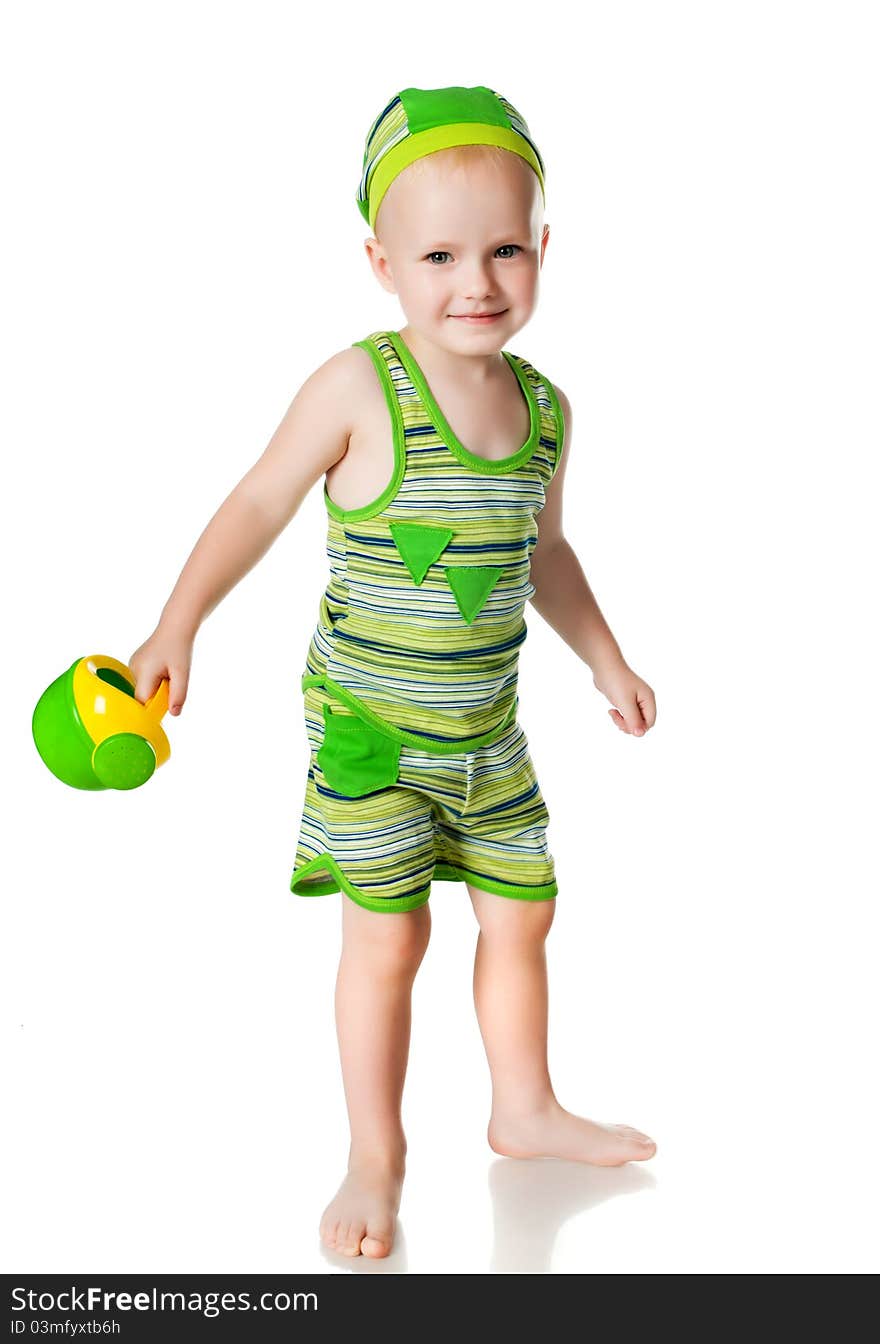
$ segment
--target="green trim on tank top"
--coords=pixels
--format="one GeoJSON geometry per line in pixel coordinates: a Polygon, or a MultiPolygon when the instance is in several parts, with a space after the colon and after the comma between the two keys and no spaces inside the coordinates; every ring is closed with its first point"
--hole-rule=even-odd
{"type": "MultiPolygon", "coordinates": [[[[472,453],[462,445],[453,432],[429,388],[421,370],[405,343],[393,331],[382,332],[388,339],[422,399],[424,406],[453,456],[481,474],[497,474],[516,469],[530,459],[537,447],[540,438],[541,418],[534,389],[515,356],[506,351],[501,352],[516,375],[529,409],[531,433],[517,453],[499,461],[490,461],[472,453]]],[[[406,466],[405,433],[400,406],[387,363],[372,341],[367,338],[352,343],[352,348],[359,347],[367,352],[376,367],[392,423],[394,468],[392,478],[378,497],[365,505],[347,511],[337,505],[330,496],[325,482],[323,489],[323,498],[328,514],[339,522],[364,520],[377,516],[396,496],[404,477],[406,466]]],[[[544,380],[553,405],[559,434],[562,424],[559,404],[551,385],[544,380]]],[[[558,445],[550,480],[560,462],[558,445]]]]}
{"type": "Polygon", "coordinates": [[[438,743],[425,735],[410,732],[389,723],[371,710],[351,692],[331,678],[320,674],[303,674],[300,687],[303,692],[310,687],[321,687],[365,721],[394,740],[430,754],[449,755],[472,751],[491,744],[515,721],[519,703],[518,693],[511,703],[502,721],[492,729],[483,734],[457,740],[450,743],[438,743]]]}
{"type": "Polygon", "coordinates": [[[565,421],[559,400],[555,388],[549,379],[544,379],[544,383],[554,414],[556,425],[556,449],[548,485],[555,475],[560,463],[564,445],[565,431],[565,421]]]}
{"type": "Polygon", "coordinates": [[[450,452],[464,464],[481,474],[498,474],[514,470],[527,462],[537,448],[540,437],[541,420],[535,392],[516,357],[506,350],[501,352],[515,374],[529,410],[530,420],[530,433],[524,444],[512,455],[498,461],[487,460],[473,453],[460,443],[431,392],[420,366],[399,333],[388,331],[387,336],[419,394],[438,431],[450,452]]]}
{"type": "Polygon", "coordinates": [[[379,514],[396,495],[404,478],[406,459],[404,428],[400,407],[390,376],[386,361],[369,338],[352,343],[352,348],[359,347],[367,351],[376,367],[392,421],[394,464],[392,478],[378,497],[370,503],[348,510],[343,509],[331,499],[325,482],[323,492],[327,512],[338,521],[367,519],[379,514]]]}

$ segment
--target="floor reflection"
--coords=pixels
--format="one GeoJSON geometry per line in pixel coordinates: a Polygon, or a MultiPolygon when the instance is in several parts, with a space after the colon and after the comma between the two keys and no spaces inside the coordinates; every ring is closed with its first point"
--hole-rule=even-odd
{"type": "MultiPolygon", "coordinates": [[[[630,1162],[619,1168],[606,1168],[551,1158],[526,1159],[499,1157],[489,1165],[488,1178],[493,1217],[493,1245],[488,1273],[551,1273],[554,1249],[559,1231],[569,1219],[612,1198],[654,1188],[657,1183],[654,1175],[640,1164],[630,1162]]],[[[410,1272],[403,1221],[398,1218],[392,1254],[379,1260],[361,1256],[346,1256],[320,1245],[321,1255],[330,1268],[357,1274],[400,1273],[410,1272]]],[[[477,1265],[470,1265],[471,1272],[487,1272],[477,1265]]]]}
{"type": "Polygon", "coordinates": [[[554,1246],[561,1227],[572,1217],[616,1196],[635,1193],[656,1187],[655,1177],[639,1164],[630,1162],[620,1167],[600,1167],[552,1158],[503,1158],[494,1161],[489,1170],[489,1186],[493,1209],[494,1241],[490,1273],[551,1273],[554,1246]]]}

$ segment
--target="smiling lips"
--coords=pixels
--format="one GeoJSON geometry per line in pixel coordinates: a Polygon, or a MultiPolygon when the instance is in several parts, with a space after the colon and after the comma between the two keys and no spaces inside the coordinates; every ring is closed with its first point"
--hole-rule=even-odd
{"type": "Polygon", "coordinates": [[[486,323],[502,315],[502,311],[497,313],[451,315],[459,320],[463,320],[478,323],[486,323]]]}

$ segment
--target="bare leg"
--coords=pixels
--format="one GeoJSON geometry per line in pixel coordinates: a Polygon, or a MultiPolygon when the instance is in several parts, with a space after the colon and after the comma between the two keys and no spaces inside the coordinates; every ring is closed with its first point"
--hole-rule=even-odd
{"type": "Polygon", "coordinates": [[[547,1059],[548,995],[545,942],[555,911],[555,899],[531,902],[485,892],[467,884],[480,927],[474,969],[474,1000],[492,1078],[493,1098],[487,1138],[494,1152],[515,1157],[554,1156],[608,1167],[652,1157],[657,1147],[650,1138],[629,1126],[597,1123],[575,1115],[561,1107],[552,1088],[547,1059]]]}
{"type": "Polygon", "coordinates": [[[406,912],[369,911],[342,894],[343,943],[335,991],[336,1022],[351,1138],[347,1176],[321,1218],[321,1240],[330,1248],[349,1255],[386,1256],[391,1250],[405,1167],[406,1142],[402,1127],[401,1104],[410,1040],[412,986],[431,934],[428,905],[406,912]]]}

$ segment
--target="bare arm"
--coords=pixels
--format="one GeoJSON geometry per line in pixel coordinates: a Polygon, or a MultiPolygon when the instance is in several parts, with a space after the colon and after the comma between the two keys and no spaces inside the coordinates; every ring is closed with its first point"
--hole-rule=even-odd
{"type": "Polygon", "coordinates": [[[629,668],[593,594],[576,554],[563,533],[563,500],[564,478],[571,451],[572,411],[567,396],[554,385],[564,417],[564,436],[562,457],[546,493],[545,505],[538,515],[538,540],[532,556],[530,576],[535,589],[531,602],[545,620],[591,669],[595,685],[613,704],[609,713],[619,728],[639,736],[655,722],[656,712],[653,690],[629,668]]]}
{"type": "Polygon", "coordinates": [[[286,527],[317,480],[346,453],[350,431],[350,385],[352,364],[347,349],[332,357],[308,378],[295,397],[263,453],[231,492],[204,530],[191,553],[162,612],[160,624],[172,626],[193,638],[206,617],[269,549],[281,531],[286,527]]]}
{"type": "Polygon", "coordinates": [[[571,451],[572,413],[568,397],[556,387],[565,422],[564,444],[561,461],[547,490],[545,506],[538,515],[538,541],[531,560],[531,581],[537,590],[530,600],[544,619],[592,670],[600,663],[623,659],[620,648],[600,610],[576,554],[563,533],[563,501],[564,479],[571,451]]]}
{"type": "Polygon", "coordinates": [[[187,695],[195,634],[206,617],[272,545],[319,477],[346,453],[351,430],[351,413],[356,401],[356,377],[363,372],[360,355],[353,349],[342,350],[305,380],[262,455],[239,482],[209,522],[192,551],[165,606],[154,633],[129,657],[128,665],[135,677],[135,697],[145,704],[165,677],[170,681],[169,704],[172,715],[179,714],[187,695]]]}

